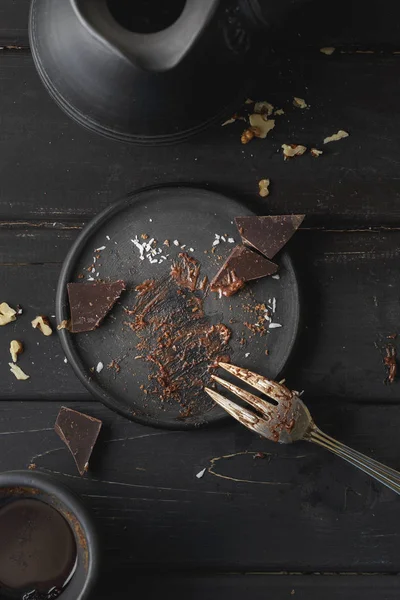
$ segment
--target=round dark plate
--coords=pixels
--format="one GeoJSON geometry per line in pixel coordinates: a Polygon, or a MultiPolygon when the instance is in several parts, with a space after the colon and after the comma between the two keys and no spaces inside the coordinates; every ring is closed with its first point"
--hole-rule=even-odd
{"type": "MultiPolygon", "coordinates": [[[[158,279],[168,273],[173,259],[182,251],[181,247],[201,263],[201,275],[211,279],[240,238],[233,217],[253,214],[244,204],[220,194],[201,189],[171,186],[138,191],[111,206],[94,218],[74,243],[64,263],[59,279],[56,302],[57,322],[70,318],[66,283],[85,281],[90,277],[108,280],[123,279],[127,285],[127,290],[99,328],[92,332],[74,335],[65,330],[59,332],[65,354],[77,375],[90,392],[104,404],[128,418],[148,425],[177,429],[186,429],[208,424],[226,417],[226,413],[212,402],[204,392],[187,417],[182,416],[182,409],[176,401],[161,402],[159,397],[143,393],[148,381],[149,366],[146,361],[135,359],[138,352],[135,347],[136,334],[122,323],[128,320],[123,307],[133,306],[135,295],[134,287],[149,278],[158,279]],[[169,254],[168,258],[160,264],[140,259],[138,250],[131,240],[137,236],[142,243],[142,233],[155,238],[163,249],[162,255],[169,254]],[[215,253],[210,252],[216,234],[232,237],[235,243],[223,242],[214,247],[215,253]],[[114,359],[122,366],[119,374],[106,366],[114,359]],[[100,255],[93,273],[87,271],[96,255],[100,255]],[[100,361],[105,366],[99,374],[95,369],[100,361]],[[171,244],[169,248],[161,245],[167,238],[171,244]],[[86,278],[79,280],[78,275],[84,273],[86,278]],[[179,246],[174,245],[173,240],[179,241],[179,246]]],[[[290,356],[299,327],[299,290],[291,259],[287,253],[282,252],[277,259],[279,264],[279,279],[267,278],[252,282],[232,298],[219,298],[214,292],[208,295],[204,304],[205,313],[212,323],[224,322],[232,330],[231,349],[231,362],[276,379],[290,356]],[[266,336],[255,335],[243,346],[240,341],[252,334],[244,324],[255,320],[245,307],[259,303],[272,304],[276,298],[276,312],[273,320],[283,326],[270,330],[266,336]]]]}

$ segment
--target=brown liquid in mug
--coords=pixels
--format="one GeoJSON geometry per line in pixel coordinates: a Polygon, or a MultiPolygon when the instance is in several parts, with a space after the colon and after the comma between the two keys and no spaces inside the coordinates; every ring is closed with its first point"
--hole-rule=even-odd
{"type": "Polygon", "coordinates": [[[40,500],[30,499],[21,499],[9,502],[0,509],[0,599],[6,598],[22,600],[52,600],[58,596],[72,575],[76,565],[77,551],[73,533],[64,517],[53,508],[40,500]]]}

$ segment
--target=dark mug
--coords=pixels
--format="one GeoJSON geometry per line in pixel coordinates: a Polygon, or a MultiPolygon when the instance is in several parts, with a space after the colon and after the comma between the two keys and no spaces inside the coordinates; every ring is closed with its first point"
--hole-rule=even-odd
{"type": "Polygon", "coordinates": [[[44,473],[29,471],[12,471],[0,474],[0,537],[2,546],[0,550],[0,600],[7,599],[7,590],[19,590],[23,598],[56,598],[60,600],[87,600],[93,590],[99,568],[99,548],[97,535],[90,515],[77,496],[50,476],[44,473]],[[46,544],[50,540],[47,556],[43,561],[49,560],[49,579],[63,576],[60,564],[65,571],[65,579],[60,586],[49,585],[50,591],[42,591],[47,582],[43,580],[43,571],[47,570],[47,565],[37,566],[40,561],[40,544],[46,544]],[[22,577],[23,585],[1,582],[1,563],[3,559],[3,574],[9,581],[22,577]],[[34,586],[37,582],[34,576],[38,576],[40,591],[36,589],[24,589],[28,582],[34,586]],[[58,540],[61,557],[52,561],[53,554],[57,549],[58,540]],[[7,533],[13,548],[7,555],[7,533]],[[18,531],[18,536],[12,534],[18,531]]]}

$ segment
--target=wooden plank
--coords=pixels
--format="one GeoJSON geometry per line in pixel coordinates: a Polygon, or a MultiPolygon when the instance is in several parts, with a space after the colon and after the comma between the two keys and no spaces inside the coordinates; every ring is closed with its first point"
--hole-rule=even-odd
{"type": "MultiPolygon", "coordinates": [[[[268,40],[273,39],[275,44],[287,47],[303,47],[307,45],[322,46],[333,45],[339,46],[348,45],[369,47],[378,45],[398,47],[400,32],[399,22],[400,12],[398,3],[394,0],[383,0],[378,4],[369,6],[367,11],[363,0],[340,0],[323,4],[314,1],[302,2],[290,2],[289,18],[284,21],[277,18],[281,7],[266,7],[268,20],[272,25],[268,40]],[[283,43],[282,29],[285,33],[283,43]]],[[[28,45],[27,29],[29,5],[29,0],[2,0],[0,7],[0,43],[6,44],[28,45]]]]}
{"type": "MultiPolygon", "coordinates": [[[[229,574],[207,575],[193,574],[189,575],[180,573],[168,575],[159,575],[152,573],[135,574],[134,581],[126,581],[126,590],[136,594],[139,590],[150,598],[155,598],[159,595],[164,595],[167,589],[168,597],[183,600],[187,598],[191,600],[217,600],[228,598],[240,600],[247,598],[254,600],[286,600],[293,597],[302,600],[339,600],[353,600],[361,597],[367,600],[397,600],[399,592],[399,582],[397,577],[367,576],[363,577],[357,576],[334,575],[322,576],[275,576],[259,574],[229,574]]],[[[100,598],[109,598],[105,594],[115,591],[111,582],[107,582],[99,588],[100,598]]]]}
{"type": "MultiPolygon", "coordinates": [[[[70,454],[52,429],[60,403],[12,401],[0,404],[0,470],[21,469],[33,464],[65,483],[82,496],[95,515],[104,549],[108,574],[135,569],[264,572],[365,572],[398,573],[400,568],[400,535],[395,525],[398,513],[398,497],[343,461],[306,442],[283,447],[261,439],[233,421],[222,427],[192,432],[175,432],[152,429],[131,423],[96,403],[77,403],[73,407],[103,419],[104,427],[87,476],[80,478],[70,454]],[[266,459],[253,458],[258,451],[266,452],[266,459]],[[200,480],[195,475],[205,468],[207,472],[200,480]]],[[[400,467],[399,411],[397,406],[378,406],[334,405],[323,398],[311,406],[317,421],[323,429],[355,447],[396,468],[400,467]]]]}
{"type": "Polygon", "coordinates": [[[400,153],[400,115],[397,99],[400,83],[400,56],[342,55],[325,56],[316,51],[312,53],[298,53],[293,58],[275,57],[258,82],[257,98],[267,98],[277,106],[283,106],[288,113],[280,117],[268,140],[255,140],[246,146],[240,144],[241,124],[216,127],[187,143],[167,148],[136,147],[116,143],[87,132],[67,118],[51,101],[41,84],[28,54],[6,53],[0,62],[0,109],[2,134],[0,140],[0,218],[4,220],[31,219],[50,221],[81,220],[91,217],[115,199],[137,187],[175,181],[210,186],[235,195],[273,213],[304,212],[309,215],[308,226],[334,227],[397,226],[400,218],[400,188],[397,157],[400,153]],[[322,139],[341,128],[350,131],[350,138],[323,147],[325,153],[318,160],[307,155],[285,162],[280,151],[281,144],[293,142],[322,147],[322,139]],[[258,180],[265,177],[272,178],[271,195],[261,203],[258,197],[258,180]],[[292,95],[303,96],[312,107],[304,111],[291,107],[292,95]]]}
{"type": "Polygon", "coordinates": [[[2,0],[0,4],[0,46],[28,46],[28,19],[30,0],[2,0]]]}
{"type": "MultiPolygon", "coordinates": [[[[301,231],[293,240],[292,251],[296,261],[303,298],[303,320],[298,346],[286,371],[290,385],[298,389],[305,389],[308,397],[329,397],[336,402],[399,402],[398,384],[384,385],[383,349],[387,343],[397,344],[396,340],[388,340],[386,336],[399,332],[399,313],[398,290],[400,286],[400,273],[398,267],[400,251],[400,232],[335,232],[301,231]]],[[[56,335],[46,338],[30,327],[31,320],[39,314],[54,315],[55,290],[61,263],[79,230],[79,225],[68,225],[64,229],[61,224],[55,227],[45,228],[30,227],[6,229],[0,227],[0,287],[3,291],[0,301],[6,300],[12,305],[21,304],[26,312],[16,323],[0,328],[0,346],[4,351],[0,367],[0,398],[13,398],[80,399],[89,397],[66,363],[56,335]],[[26,352],[21,359],[21,365],[33,377],[26,383],[17,382],[8,371],[7,349],[12,338],[22,339],[26,345],[26,352]]]]}

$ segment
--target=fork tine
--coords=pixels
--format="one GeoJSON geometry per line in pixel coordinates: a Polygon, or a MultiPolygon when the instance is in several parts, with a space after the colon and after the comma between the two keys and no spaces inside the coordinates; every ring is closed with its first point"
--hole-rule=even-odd
{"type": "Polygon", "coordinates": [[[271,439],[271,434],[270,434],[267,421],[245,408],[241,407],[212,389],[206,387],[204,390],[212,399],[229,413],[234,418],[249,429],[263,436],[271,439]]]}
{"type": "Polygon", "coordinates": [[[231,383],[215,375],[212,375],[212,379],[224,387],[261,412],[262,416],[268,420],[272,418],[274,409],[272,405],[256,396],[250,392],[246,391],[231,383]]]}
{"type": "Polygon", "coordinates": [[[238,367],[228,363],[220,362],[219,366],[261,392],[270,397],[277,402],[287,401],[292,399],[293,395],[291,391],[283,385],[259,375],[247,369],[238,367]]]}

